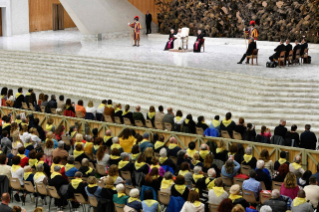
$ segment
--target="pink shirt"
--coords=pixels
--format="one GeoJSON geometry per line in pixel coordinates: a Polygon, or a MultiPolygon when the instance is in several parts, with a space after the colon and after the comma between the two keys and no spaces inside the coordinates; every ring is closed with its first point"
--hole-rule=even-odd
{"type": "Polygon", "coordinates": [[[284,183],[281,185],[280,194],[290,197],[292,200],[296,198],[294,197],[297,197],[297,194],[299,190],[299,186],[297,186],[294,188],[285,188],[284,183]]]}
{"type": "MultiPolygon", "coordinates": [[[[268,137],[270,139],[272,135],[271,136],[271,132],[267,132],[269,133],[264,133],[263,136],[268,137]]],[[[262,135],[261,132],[260,135],[262,135]]]]}

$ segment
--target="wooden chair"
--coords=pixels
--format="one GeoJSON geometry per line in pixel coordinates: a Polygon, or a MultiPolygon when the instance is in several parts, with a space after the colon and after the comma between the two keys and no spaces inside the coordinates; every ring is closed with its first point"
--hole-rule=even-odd
{"type": "Polygon", "coordinates": [[[262,205],[263,204],[264,204],[265,201],[270,199],[271,197],[271,193],[264,193],[260,192],[259,195],[259,199],[262,205]]]}
{"type": "Polygon", "coordinates": [[[250,169],[251,171],[251,167],[248,165],[242,165],[241,163],[241,173],[247,175],[248,177],[249,174],[250,169]]]}
{"type": "Polygon", "coordinates": [[[142,121],[140,120],[135,120],[135,125],[139,127],[144,127],[144,125],[142,121]]]}
{"type": "Polygon", "coordinates": [[[229,177],[223,176],[221,173],[220,177],[221,176],[223,182],[227,187],[231,187],[233,185],[232,181],[229,177]]]}
{"type": "Polygon", "coordinates": [[[254,49],[252,53],[252,55],[246,56],[246,64],[248,61],[248,59],[251,59],[251,65],[253,65],[253,60],[256,59],[256,65],[258,65],[258,53],[259,49],[254,49]]]}
{"type": "Polygon", "coordinates": [[[285,67],[285,57],[286,51],[281,51],[279,56],[278,59],[275,59],[274,57],[273,62],[276,62],[277,60],[279,67],[282,67],[280,65],[281,61],[283,63],[283,67],[285,67]]]}
{"type": "Polygon", "coordinates": [[[204,38],[202,44],[201,48],[203,48],[203,52],[205,52],[205,40],[204,38]]]}
{"type": "Polygon", "coordinates": [[[123,120],[125,125],[128,125],[132,126],[132,124],[129,118],[125,118],[124,116],[123,120]]]}
{"type": "Polygon", "coordinates": [[[116,116],[114,117],[115,123],[120,124],[122,124],[120,117],[116,116]]]}
{"type": "Polygon", "coordinates": [[[152,122],[149,120],[145,120],[146,126],[148,128],[154,128],[152,122]]]}
{"type": "Polygon", "coordinates": [[[112,117],[109,115],[104,115],[104,119],[105,121],[110,123],[114,123],[112,117]]]}
{"type": "Polygon", "coordinates": [[[303,55],[302,54],[301,59],[301,60],[303,64],[305,60],[306,60],[308,64],[308,49],[309,51],[308,47],[306,50],[305,48],[303,55]]]}
{"type": "Polygon", "coordinates": [[[125,194],[129,196],[131,190],[135,188],[134,186],[125,185],[125,194]]]}
{"type": "Polygon", "coordinates": [[[108,175],[106,174],[106,170],[104,166],[102,165],[96,164],[96,167],[97,173],[103,176],[104,176],[108,175]]]}
{"type": "Polygon", "coordinates": [[[129,171],[121,171],[120,173],[122,178],[125,180],[132,180],[131,172],[129,171]]]}
{"type": "Polygon", "coordinates": [[[281,185],[284,184],[282,182],[272,181],[272,190],[277,189],[279,190],[279,193],[281,189],[281,185]]]}
{"type": "Polygon", "coordinates": [[[169,123],[165,122],[164,125],[166,130],[171,131],[172,131],[173,126],[171,125],[173,124],[169,123]]]}
{"type": "Polygon", "coordinates": [[[243,182],[246,180],[244,178],[240,178],[234,177],[233,180],[234,183],[232,184],[237,184],[241,187],[239,188],[242,188],[243,182]]]}
{"type": "Polygon", "coordinates": [[[288,61],[288,67],[290,63],[292,66],[293,64],[293,55],[294,51],[292,50],[290,50],[289,53],[288,58],[287,56],[286,61],[288,61]]]}
{"type": "Polygon", "coordinates": [[[22,102],[22,109],[29,110],[29,109],[26,103],[24,102],[22,102]]]}
{"type": "Polygon", "coordinates": [[[118,204],[114,203],[115,211],[118,212],[124,212],[124,210],[125,204],[118,204]]]}
{"type": "MultiPolygon", "coordinates": [[[[31,199],[32,193],[33,195],[37,193],[32,183],[33,182],[27,181],[23,181],[24,183],[24,187],[25,191],[29,192],[30,196],[31,199]]],[[[36,198],[36,208],[38,203],[38,198],[36,198]]]]}
{"type": "Polygon", "coordinates": [[[221,133],[221,137],[226,138],[231,138],[228,132],[229,131],[222,130],[221,133]]]}
{"type": "Polygon", "coordinates": [[[84,212],[85,210],[86,212],[85,205],[89,204],[89,202],[87,202],[81,193],[75,193],[74,196],[75,200],[81,204],[84,212]]]}
{"type": "Polygon", "coordinates": [[[170,159],[176,164],[177,164],[177,159],[178,161],[177,157],[173,156],[169,156],[170,159]]]}
{"type": "Polygon", "coordinates": [[[233,139],[240,140],[242,140],[242,138],[241,134],[235,131],[233,131],[233,139]]]}
{"type": "Polygon", "coordinates": [[[156,121],[158,122],[154,122],[155,128],[158,129],[163,130],[164,129],[163,124],[164,123],[160,122],[156,121]]]}
{"type": "Polygon", "coordinates": [[[296,62],[297,60],[300,66],[300,53],[301,49],[297,49],[296,51],[295,58],[293,62],[296,64],[296,62]]]}
{"type": "Polygon", "coordinates": [[[57,114],[56,108],[51,108],[51,113],[53,114],[57,114]]]}
{"type": "Polygon", "coordinates": [[[246,190],[242,190],[242,195],[245,200],[249,203],[254,204],[258,204],[259,202],[258,203],[255,197],[254,192],[246,190]]]}
{"type": "Polygon", "coordinates": [[[41,106],[40,109],[41,107],[41,112],[43,112],[44,114],[45,110],[45,106],[41,106]]]}
{"type": "Polygon", "coordinates": [[[76,117],[79,118],[84,118],[84,117],[81,111],[76,111],[76,117]]]}
{"type": "Polygon", "coordinates": [[[263,190],[267,190],[264,182],[262,181],[260,181],[262,189],[263,190]]]}
{"type": "Polygon", "coordinates": [[[35,111],[35,109],[32,103],[29,103],[29,106],[30,110],[35,111]]]}
{"type": "Polygon", "coordinates": [[[79,170],[81,166],[80,162],[76,161],[74,163],[75,168],[77,168],[79,170]]]}
{"type": "Polygon", "coordinates": [[[209,212],[217,212],[217,210],[219,205],[209,203],[209,212]]]}
{"type": "Polygon", "coordinates": [[[196,134],[201,135],[205,134],[204,133],[204,132],[203,128],[199,127],[196,127],[196,134]]]}
{"type": "MultiPolygon", "coordinates": [[[[11,178],[10,177],[9,182],[11,189],[11,196],[13,197],[13,191],[23,191],[24,189],[23,187],[22,189],[20,182],[18,178],[11,178]]],[[[12,202],[13,200],[14,198],[12,198],[12,202]]]]}

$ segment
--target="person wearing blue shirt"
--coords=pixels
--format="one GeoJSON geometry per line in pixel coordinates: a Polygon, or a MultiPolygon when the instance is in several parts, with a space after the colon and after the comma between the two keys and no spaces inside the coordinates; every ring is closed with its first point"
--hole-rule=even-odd
{"type": "Polygon", "coordinates": [[[65,175],[68,177],[74,177],[75,173],[79,170],[74,166],[75,158],[74,160],[74,156],[69,156],[67,159],[67,163],[65,167],[65,175]]]}
{"type": "Polygon", "coordinates": [[[317,165],[317,172],[310,177],[316,177],[318,185],[319,185],[319,162],[317,165]]]}
{"type": "Polygon", "coordinates": [[[223,176],[228,177],[232,180],[235,175],[236,177],[238,170],[239,172],[240,166],[240,164],[233,159],[233,156],[229,156],[231,157],[226,161],[225,165],[222,166],[221,173],[223,176]]]}
{"type": "Polygon", "coordinates": [[[256,200],[259,199],[259,194],[262,189],[261,184],[259,181],[255,180],[256,176],[256,171],[253,169],[252,168],[249,172],[249,176],[250,178],[244,181],[243,184],[242,189],[254,192],[256,200]]]}

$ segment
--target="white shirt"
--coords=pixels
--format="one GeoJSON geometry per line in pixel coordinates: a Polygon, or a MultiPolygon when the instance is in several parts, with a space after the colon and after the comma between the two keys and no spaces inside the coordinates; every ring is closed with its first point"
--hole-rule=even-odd
{"type": "Polygon", "coordinates": [[[318,204],[319,198],[319,186],[315,185],[309,185],[304,187],[304,190],[306,194],[306,200],[310,200],[310,202],[316,209],[318,204]]]}
{"type": "Polygon", "coordinates": [[[105,114],[104,113],[105,106],[103,106],[101,107],[99,109],[99,106],[96,110],[96,112],[101,114],[105,114]]]}
{"type": "Polygon", "coordinates": [[[40,143],[41,143],[41,139],[36,135],[31,134],[31,140],[35,142],[37,143],[35,144],[40,143]]]}
{"type": "MultiPolygon", "coordinates": [[[[96,111],[97,111],[95,107],[86,107],[86,113],[91,113],[95,116],[94,117],[96,116],[96,111]]],[[[103,108],[103,112],[104,114],[104,110],[103,108]]]]}
{"type": "Polygon", "coordinates": [[[30,134],[27,132],[25,132],[21,135],[19,134],[20,139],[23,143],[24,145],[25,143],[25,141],[26,137],[30,134]]]}
{"type": "Polygon", "coordinates": [[[226,191],[221,195],[218,197],[216,195],[213,189],[210,189],[208,195],[209,198],[208,203],[219,205],[222,201],[223,200],[226,198],[228,198],[228,193],[226,191]]]}
{"type": "Polygon", "coordinates": [[[24,185],[23,181],[24,173],[24,169],[21,167],[18,169],[14,172],[13,172],[11,167],[11,172],[12,178],[18,178],[20,182],[20,185],[24,185]]]}
{"type": "Polygon", "coordinates": [[[38,177],[37,181],[34,177],[34,183],[43,183],[43,180],[47,177],[45,175],[43,176],[38,177]]]}
{"type": "Polygon", "coordinates": [[[11,174],[11,166],[5,165],[0,165],[0,175],[6,175],[9,179],[12,175],[11,174]]]}
{"type": "Polygon", "coordinates": [[[192,203],[188,201],[186,201],[183,206],[180,212],[203,212],[205,211],[205,207],[203,203],[202,203],[197,207],[192,203]]]}

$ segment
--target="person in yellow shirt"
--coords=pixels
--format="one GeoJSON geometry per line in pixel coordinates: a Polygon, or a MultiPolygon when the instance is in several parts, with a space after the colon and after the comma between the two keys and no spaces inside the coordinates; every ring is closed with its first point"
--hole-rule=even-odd
{"type": "Polygon", "coordinates": [[[121,146],[122,147],[124,152],[131,153],[133,145],[136,143],[136,139],[132,135],[131,130],[129,128],[125,128],[123,131],[123,133],[121,137],[119,138],[119,142],[121,146]]]}

